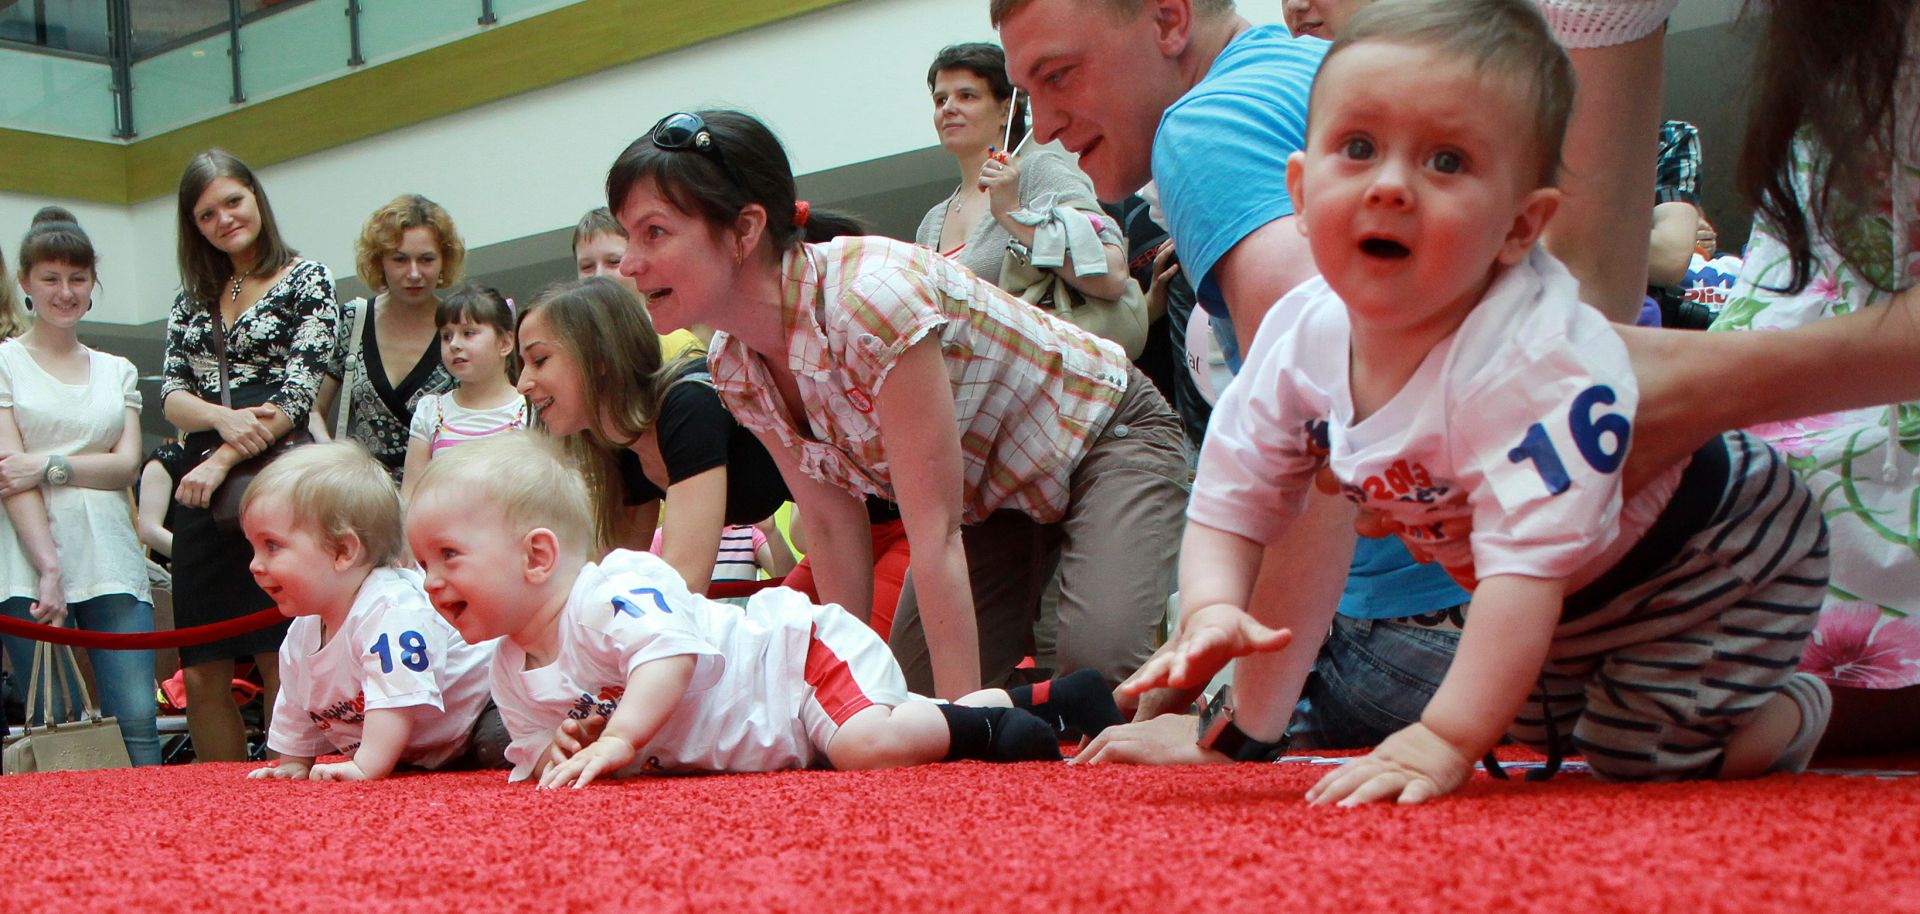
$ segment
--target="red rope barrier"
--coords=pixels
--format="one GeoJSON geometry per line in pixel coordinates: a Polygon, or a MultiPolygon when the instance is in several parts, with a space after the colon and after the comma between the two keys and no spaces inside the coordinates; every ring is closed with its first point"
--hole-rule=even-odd
{"type": "MultiPolygon", "coordinates": [[[[286,619],[277,608],[269,608],[252,614],[213,624],[148,633],[109,633],[43,625],[0,615],[0,634],[77,647],[116,650],[135,650],[173,648],[210,643],[259,630],[286,619]]],[[[763,580],[712,582],[708,595],[712,599],[745,597],[764,589],[782,585],[784,578],[763,580]]]]}
{"type": "Polygon", "coordinates": [[[77,647],[116,650],[136,650],[170,648],[206,644],[259,630],[286,619],[277,608],[269,608],[252,614],[208,625],[146,633],[109,633],[50,626],[0,616],[0,634],[77,647]]]}

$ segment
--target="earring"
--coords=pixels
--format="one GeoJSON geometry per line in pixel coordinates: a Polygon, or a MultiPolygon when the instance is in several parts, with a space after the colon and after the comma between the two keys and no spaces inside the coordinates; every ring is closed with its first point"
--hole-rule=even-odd
{"type": "Polygon", "coordinates": [[[33,311],[33,299],[29,296],[23,296],[25,310],[29,312],[33,311]]]}

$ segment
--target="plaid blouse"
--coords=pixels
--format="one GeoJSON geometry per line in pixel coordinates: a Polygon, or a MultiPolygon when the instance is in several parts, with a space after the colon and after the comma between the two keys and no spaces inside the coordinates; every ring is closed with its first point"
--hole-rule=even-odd
{"type": "Polygon", "coordinates": [[[1697,129],[1686,121],[1669,120],[1663,123],[1660,130],[1659,149],[1655,190],[1655,203],[1686,202],[1697,208],[1701,206],[1700,174],[1702,158],[1697,129]]]}
{"type": "Polygon", "coordinates": [[[855,494],[894,499],[893,484],[873,400],[903,353],[931,333],[938,336],[951,384],[964,468],[964,520],[972,524],[1001,509],[1017,509],[1043,524],[1060,520],[1070,503],[1070,474],[1112,414],[1126,388],[1129,368],[1122,349],[1005,294],[944,257],[918,246],[879,237],[845,237],[790,252],[784,257],[782,319],[788,338],[787,366],[795,375],[809,426],[796,430],[787,416],[762,356],[723,332],[715,335],[708,354],[715,386],[728,409],[749,429],[774,432],[809,477],[855,494]]]}

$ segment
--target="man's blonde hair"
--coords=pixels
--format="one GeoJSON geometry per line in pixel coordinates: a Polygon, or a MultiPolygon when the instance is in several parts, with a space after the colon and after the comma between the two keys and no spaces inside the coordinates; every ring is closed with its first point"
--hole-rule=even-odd
{"type": "MultiPolygon", "coordinates": [[[[1079,0],[1079,2],[1096,4],[1105,8],[1111,17],[1121,21],[1129,20],[1136,16],[1142,8],[1143,0],[1079,0]]],[[[990,7],[990,22],[993,27],[998,28],[1004,20],[1029,4],[1032,0],[992,0],[990,7]]],[[[1192,0],[1192,6],[1196,17],[1207,18],[1233,12],[1235,8],[1234,0],[1192,0]]]]}
{"type": "Polygon", "coordinates": [[[517,538],[538,527],[553,531],[565,551],[587,554],[593,541],[593,518],[584,481],[547,436],[522,431],[494,435],[452,448],[435,457],[417,477],[409,500],[412,505],[440,488],[450,488],[456,496],[490,502],[472,515],[475,523],[490,521],[507,527],[517,538]]]}
{"type": "Polygon", "coordinates": [[[337,547],[349,533],[358,539],[368,562],[377,567],[399,565],[407,556],[400,503],[395,485],[385,469],[359,444],[347,441],[300,446],[273,461],[248,486],[242,499],[242,517],[262,498],[281,498],[298,525],[317,532],[337,547]]]}

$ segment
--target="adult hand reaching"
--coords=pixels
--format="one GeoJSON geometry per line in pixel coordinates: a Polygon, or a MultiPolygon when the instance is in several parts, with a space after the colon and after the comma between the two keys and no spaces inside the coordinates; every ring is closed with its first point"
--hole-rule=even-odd
{"type": "Polygon", "coordinates": [[[1136,696],[1157,688],[1190,688],[1205,685],[1230,659],[1258,652],[1275,652],[1283,649],[1292,641],[1292,633],[1286,629],[1276,630],[1260,624],[1238,607],[1221,603],[1202,607],[1183,619],[1178,633],[1169,648],[1157,654],[1119,686],[1122,692],[1136,696]]]}

